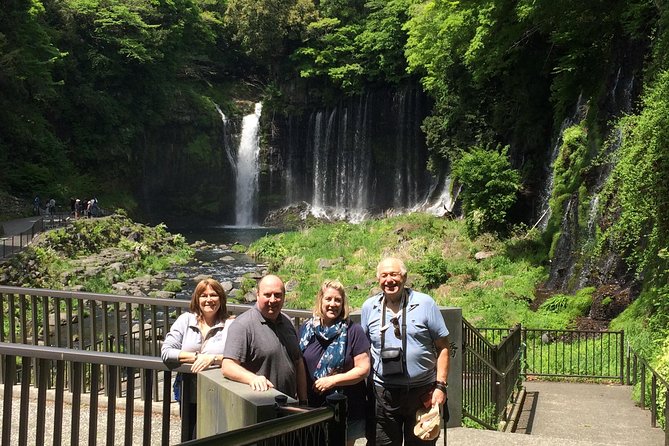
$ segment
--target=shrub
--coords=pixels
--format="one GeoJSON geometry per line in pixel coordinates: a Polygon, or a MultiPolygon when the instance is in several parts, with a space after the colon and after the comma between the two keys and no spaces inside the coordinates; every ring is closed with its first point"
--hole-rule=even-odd
{"type": "Polygon", "coordinates": [[[507,212],[516,200],[516,194],[520,187],[520,176],[517,170],[512,169],[508,155],[508,146],[501,150],[488,150],[478,147],[474,147],[459,159],[454,161],[451,173],[454,179],[460,182],[464,186],[461,194],[468,234],[473,237],[488,231],[497,232],[504,228],[507,212]]]}
{"type": "Polygon", "coordinates": [[[439,253],[428,253],[420,263],[414,267],[414,270],[421,276],[416,279],[416,285],[420,287],[435,288],[448,280],[448,264],[445,258],[439,253]]]}

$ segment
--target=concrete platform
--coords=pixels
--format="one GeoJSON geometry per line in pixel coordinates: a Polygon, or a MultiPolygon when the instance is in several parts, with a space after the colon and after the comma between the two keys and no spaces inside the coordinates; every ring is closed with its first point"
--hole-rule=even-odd
{"type": "MultiPolygon", "coordinates": [[[[650,412],[637,407],[631,397],[632,387],[616,385],[529,381],[525,385],[527,392],[527,402],[521,414],[518,429],[526,433],[507,433],[459,427],[448,429],[446,444],[475,446],[662,446],[666,443],[663,429],[651,427],[650,412]]],[[[366,440],[357,440],[356,446],[366,446],[366,440]]],[[[437,442],[438,446],[445,444],[442,430],[442,435],[437,442]]]]}

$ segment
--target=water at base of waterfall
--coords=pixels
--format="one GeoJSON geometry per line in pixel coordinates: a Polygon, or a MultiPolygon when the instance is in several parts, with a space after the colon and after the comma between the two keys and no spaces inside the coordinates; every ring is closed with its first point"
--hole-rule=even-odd
{"type": "Polygon", "coordinates": [[[196,249],[195,260],[185,265],[175,267],[167,274],[172,277],[182,277],[185,285],[182,291],[177,294],[177,298],[189,300],[196,284],[194,278],[201,275],[208,275],[221,282],[229,281],[234,283],[245,274],[252,272],[258,273],[265,269],[263,265],[257,263],[245,254],[236,252],[230,248],[235,244],[241,244],[248,247],[252,243],[265,235],[279,233],[280,229],[260,227],[221,226],[177,228],[170,228],[170,231],[184,235],[189,243],[204,241],[208,243],[205,247],[196,249]]]}

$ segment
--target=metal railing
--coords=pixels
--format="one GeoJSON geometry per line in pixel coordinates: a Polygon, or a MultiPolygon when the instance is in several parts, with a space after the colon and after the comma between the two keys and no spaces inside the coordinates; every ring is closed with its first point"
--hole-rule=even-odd
{"type": "MultiPolygon", "coordinates": [[[[623,383],[623,367],[625,363],[624,350],[624,331],[558,330],[521,328],[522,338],[525,350],[524,368],[522,372],[525,376],[532,376],[548,378],[595,380],[613,380],[623,383]]],[[[503,328],[478,328],[479,332],[490,342],[498,342],[509,329],[503,328]]]]}
{"type": "Polygon", "coordinates": [[[623,371],[625,362],[624,351],[624,331],[555,330],[522,328],[523,340],[526,346],[525,368],[524,372],[526,376],[538,376],[548,378],[564,378],[590,380],[613,380],[623,383],[623,371]]]}
{"type": "Polygon", "coordinates": [[[30,228],[18,234],[5,236],[0,237],[0,259],[7,258],[21,251],[30,244],[35,237],[40,233],[52,228],[64,226],[68,225],[71,221],[70,215],[66,213],[58,213],[60,214],[47,215],[40,217],[34,222],[30,228]]]}
{"type": "MultiPolygon", "coordinates": [[[[346,424],[347,414],[347,397],[338,393],[327,397],[327,407],[308,410],[296,410],[294,414],[259,423],[240,429],[182,443],[183,446],[206,446],[229,445],[243,446],[248,445],[268,446],[329,445],[338,446],[346,444],[347,428],[346,424]]],[[[282,407],[277,408],[281,413],[282,407]]]]}
{"type": "MultiPolygon", "coordinates": [[[[189,308],[190,300],[159,298],[19,287],[0,285],[0,306],[4,311],[0,312],[0,342],[6,342],[119,352],[152,356],[159,356],[162,338],[179,315],[189,308]]],[[[297,329],[304,320],[312,316],[312,311],[285,309],[281,311],[292,318],[297,329]]],[[[249,309],[250,305],[227,304],[228,313],[238,315],[249,309]]]]}
{"type": "Polygon", "coordinates": [[[180,441],[181,429],[179,421],[171,412],[172,374],[160,359],[128,354],[77,351],[66,348],[0,343],[0,352],[3,368],[2,445],[51,444],[117,444],[168,445],[180,441]],[[148,399],[136,408],[137,393],[151,394],[155,388],[160,392],[162,404],[154,404],[148,399]],[[70,377],[69,384],[65,374],[69,369],[70,377]]]}
{"type": "Polygon", "coordinates": [[[520,325],[506,330],[496,329],[500,340],[498,344],[493,344],[478,330],[463,318],[463,402],[463,415],[489,429],[497,430],[497,424],[509,416],[508,404],[513,398],[516,391],[520,389],[521,379],[521,363],[522,355],[521,330],[520,325]],[[501,332],[506,332],[503,338],[501,332]]]}
{"type": "Polygon", "coordinates": [[[667,420],[669,420],[669,385],[666,379],[661,376],[657,371],[652,368],[648,362],[635,351],[632,347],[628,345],[626,351],[627,360],[626,373],[626,381],[627,385],[638,385],[639,389],[639,396],[638,403],[642,409],[648,408],[651,413],[651,427],[657,427],[659,423],[665,432],[665,446],[669,446],[669,429],[667,429],[667,420]],[[662,418],[658,417],[662,414],[662,418]]]}
{"type": "MultiPolygon", "coordinates": [[[[164,336],[178,316],[189,307],[190,302],[186,300],[142,297],[42,289],[0,286],[0,342],[59,347],[80,350],[134,354],[142,356],[159,357],[164,336]]],[[[283,310],[292,318],[297,328],[307,318],[313,314],[306,310],[283,310]]],[[[240,314],[251,306],[230,304],[226,307],[233,314],[240,314]]],[[[154,391],[153,399],[158,401],[158,395],[154,391]]]]}

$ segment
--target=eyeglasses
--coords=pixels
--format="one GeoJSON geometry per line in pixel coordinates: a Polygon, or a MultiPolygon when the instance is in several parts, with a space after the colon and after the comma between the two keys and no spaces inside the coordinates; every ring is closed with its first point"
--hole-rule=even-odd
{"type": "Polygon", "coordinates": [[[394,329],[394,335],[395,335],[397,339],[401,339],[401,334],[398,317],[394,317],[390,319],[390,321],[393,325],[394,329]]]}
{"type": "Polygon", "coordinates": [[[211,294],[203,294],[198,297],[201,299],[209,299],[207,298],[215,299],[219,298],[219,295],[215,293],[211,294]]]}

